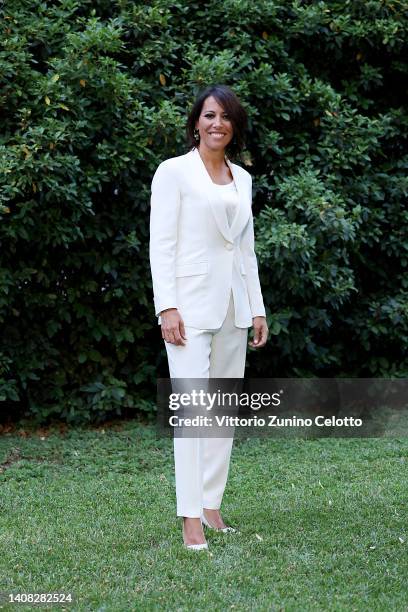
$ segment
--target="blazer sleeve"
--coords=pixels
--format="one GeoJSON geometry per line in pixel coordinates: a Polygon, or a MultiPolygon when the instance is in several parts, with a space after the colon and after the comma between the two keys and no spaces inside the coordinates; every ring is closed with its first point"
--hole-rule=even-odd
{"type": "Polygon", "coordinates": [[[178,221],[180,206],[180,192],[176,173],[169,160],[165,160],[158,167],[152,179],[151,188],[150,233],[149,249],[150,263],[153,287],[155,312],[158,317],[161,311],[171,308],[177,308],[175,267],[178,221]]]}
{"type": "MultiPolygon", "coordinates": [[[[257,260],[254,247],[254,231],[252,207],[251,208],[248,222],[243,231],[241,238],[241,251],[246,274],[246,280],[252,317],[261,316],[266,316],[266,315],[259,278],[257,260]]],[[[248,174],[250,181],[250,195],[252,201],[252,177],[248,174]]]]}

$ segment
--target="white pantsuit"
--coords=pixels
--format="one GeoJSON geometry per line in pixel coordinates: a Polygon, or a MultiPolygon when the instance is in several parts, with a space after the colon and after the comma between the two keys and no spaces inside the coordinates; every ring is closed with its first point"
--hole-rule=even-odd
{"type": "MultiPolygon", "coordinates": [[[[252,209],[252,177],[245,169],[224,158],[231,171],[236,192],[236,206],[223,205],[219,187],[213,182],[196,148],[186,154],[166,160],[159,165],[152,180],[150,231],[150,262],[152,275],[155,310],[159,324],[161,311],[171,308],[177,308],[184,322],[187,340],[184,347],[165,342],[171,378],[243,378],[248,331],[254,317],[265,315],[254,245],[252,209]]],[[[204,508],[216,509],[220,507],[227,479],[233,438],[175,438],[174,443],[177,507],[177,516],[200,517],[204,508]]]]}

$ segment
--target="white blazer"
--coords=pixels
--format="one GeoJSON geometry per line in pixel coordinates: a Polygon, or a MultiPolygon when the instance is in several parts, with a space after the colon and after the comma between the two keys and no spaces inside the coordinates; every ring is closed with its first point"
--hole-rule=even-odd
{"type": "Polygon", "coordinates": [[[218,329],[222,324],[226,315],[232,289],[235,308],[235,326],[244,328],[252,326],[253,317],[265,315],[255,252],[252,209],[252,177],[245,169],[225,158],[233,176],[239,197],[239,203],[231,226],[229,225],[225,207],[219,205],[218,192],[196,147],[185,154],[161,162],[153,177],[151,187],[150,244],[149,249],[155,308],[156,315],[167,308],[177,308],[186,326],[203,329],[218,329]]]}

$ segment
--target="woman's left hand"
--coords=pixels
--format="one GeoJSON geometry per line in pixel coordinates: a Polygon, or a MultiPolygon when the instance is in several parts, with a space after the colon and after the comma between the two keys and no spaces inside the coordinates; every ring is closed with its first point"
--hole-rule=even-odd
{"type": "Polygon", "coordinates": [[[249,341],[248,345],[254,348],[259,348],[265,346],[268,336],[268,327],[266,322],[266,318],[261,316],[253,317],[253,322],[254,336],[253,340],[249,341]]]}

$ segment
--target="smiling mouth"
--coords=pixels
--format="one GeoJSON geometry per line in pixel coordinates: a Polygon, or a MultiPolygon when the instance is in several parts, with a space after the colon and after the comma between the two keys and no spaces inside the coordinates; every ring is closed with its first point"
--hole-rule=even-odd
{"type": "Polygon", "coordinates": [[[212,132],[214,133],[210,133],[210,135],[217,136],[226,136],[224,135],[226,134],[222,133],[212,132]]]}

